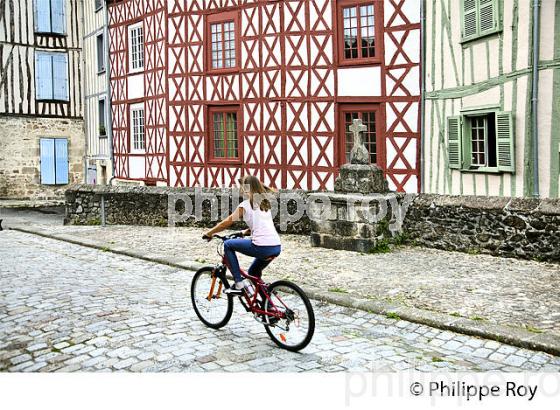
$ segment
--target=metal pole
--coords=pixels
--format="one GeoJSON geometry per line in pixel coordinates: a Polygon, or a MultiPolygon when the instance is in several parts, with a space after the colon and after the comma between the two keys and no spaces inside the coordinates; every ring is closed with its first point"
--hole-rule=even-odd
{"type": "Polygon", "coordinates": [[[533,0],[533,56],[532,79],[532,135],[533,179],[533,196],[537,198],[540,196],[539,183],[539,155],[538,151],[539,147],[538,119],[539,79],[540,40],[540,0],[533,0]]]}
{"type": "Polygon", "coordinates": [[[101,202],[100,206],[101,210],[101,226],[105,227],[106,223],[105,206],[105,202],[104,195],[101,195],[101,202]]]}

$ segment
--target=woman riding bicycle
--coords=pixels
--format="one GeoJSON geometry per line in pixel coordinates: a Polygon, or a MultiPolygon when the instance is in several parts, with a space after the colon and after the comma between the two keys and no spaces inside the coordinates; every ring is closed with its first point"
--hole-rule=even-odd
{"type": "Polygon", "coordinates": [[[245,176],[239,180],[242,195],[245,199],[232,214],[204,234],[203,238],[209,240],[215,234],[228,228],[235,222],[243,219],[250,228],[244,232],[245,236],[251,235],[251,239],[230,239],[224,242],[224,251],[229,263],[229,267],[235,280],[235,285],[223,292],[234,295],[242,295],[243,289],[250,286],[249,281],[244,281],[240,271],[239,263],[236,254],[238,252],[255,258],[248,271],[248,275],[260,277],[264,268],[270,263],[272,259],[280,254],[281,250],[280,238],[275,228],[271,212],[271,203],[268,197],[273,191],[254,176],[245,176]]]}

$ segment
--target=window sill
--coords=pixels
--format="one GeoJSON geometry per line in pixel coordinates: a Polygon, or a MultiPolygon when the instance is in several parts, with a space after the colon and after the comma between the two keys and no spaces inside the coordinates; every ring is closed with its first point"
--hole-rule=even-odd
{"type": "Polygon", "coordinates": [[[102,75],[106,73],[106,69],[105,68],[101,70],[98,70],[97,75],[102,75]]]}
{"type": "Polygon", "coordinates": [[[241,158],[233,158],[229,159],[225,158],[211,158],[209,159],[208,160],[208,164],[211,165],[240,165],[243,163],[242,162],[241,158]]]}
{"type": "Polygon", "coordinates": [[[481,168],[463,169],[459,169],[457,170],[463,173],[474,174],[480,173],[481,174],[496,174],[511,173],[506,171],[502,171],[497,168],[491,167],[479,167],[481,168]]]}
{"type": "Polygon", "coordinates": [[[69,103],[69,99],[52,99],[36,98],[36,101],[42,103],[69,103]]]}
{"type": "Polygon", "coordinates": [[[215,69],[209,69],[207,72],[208,76],[209,75],[216,74],[214,75],[227,74],[237,73],[240,71],[239,67],[232,67],[234,68],[215,69]]]}
{"type": "Polygon", "coordinates": [[[371,65],[369,66],[381,65],[382,63],[381,59],[380,58],[377,58],[373,59],[356,59],[346,60],[346,59],[339,61],[338,66],[343,67],[357,67],[371,65]]]}
{"type": "Polygon", "coordinates": [[[131,75],[140,74],[144,72],[144,67],[143,67],[136,69],[132,69],[128,71],[128,75],[131,75]]]}
{"type": "Polygon", "coordinates": [[[108,137],[108,135],[99,135],[99,138],[102,139],[107,139],[108,137]]]}
{"type": "Polygon", "coordinates": [[[37,31],[35,31],[34,34],[37,35],[43,36],[62,37],[67,37],[67,33],[46,32],[37,31]]]}
{"type": "Polygon", "coordinates": [[[481,39],[485,39],[486,38],[502,32],[503,30],[500,28],[494,30],[486,32],[482,34],[477,35],[466,38],[462,38],[460,42],[459,43],[464,47],[466,47],[468,43],[474,42],[481,39]]]}
{"type": "Polygon", "coordinates": [[[99,11],[103,10],[103,5],[100,6],[96,8],[95,9],[95,13],[99,12],[99,11]]]}

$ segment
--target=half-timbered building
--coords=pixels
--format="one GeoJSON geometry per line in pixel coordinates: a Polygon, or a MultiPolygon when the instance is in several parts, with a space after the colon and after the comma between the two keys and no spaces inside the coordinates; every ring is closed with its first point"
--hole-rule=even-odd
{"type": "Polygon", "coordinates": [[[425,167],[423,174],[423,191],[430,193],[441,194],[521,197],[537,196],[559,198],[560,168],[560,2],[552,0],[535,1],[521,0],[460,0],[454,1],[436,0],[427,2],[426,17],[426,111],[423,135],[423,155],[425,167]]]}
{"type": "Polygon", "coordinates": [[[110,65],[115,177],[122,181],[135,181],[150,185],[227,187],[243,174],[254,174],[273,187],[318,190],[332,189],[340,165],[346,162],[351,144],[347,129],[353,118],[361,118],[368,128],[365,138],[372,162],[384,169],[391,189],[416,193],[419,187],[420,117],[420,0],[161,0],[112,0],[109,7],[110,65]]]}
{"type": "Polygon", "coordinates": [[[40,198],[63,197],[65,186],[69,183],[82,181],[83,173],[84,137],[83,130],[81,72],[82,16],[80,0],[6,0],[0,2],[0,197],[19,198],[40,198]]]}
{"type": "Polygon", "coordinates": [[[83,45],[84,61],[84,104],[85,132],[87,141],[86,148],[86,159],[87,173],[86,182],[90,184],[106,184],[111,181],[112,173],[112,137],[110,117],[109,79],[107,66],[108,58],[108,20],[107,9],[105,0],[84,1],[83,45]]]}

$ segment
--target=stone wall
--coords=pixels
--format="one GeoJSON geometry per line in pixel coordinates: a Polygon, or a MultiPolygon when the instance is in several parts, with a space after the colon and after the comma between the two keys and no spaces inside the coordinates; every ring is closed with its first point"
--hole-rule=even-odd
{"type": "MultiPolygon", "coordinates": [[[[306,213],[296,222],[288,224],[285,233],[310,235],[312,245],[365,252],[375,251],[380,241],[406,243],[448,250],[560,262],[560,200],[544,200],[479,197],[392,194],[367,196],[326,193],[322,194],[299,191],[280,191],[309,199],[315,195],[328,197],[330,202],[327,208],[318,202],[310,206],[312,218],[306,213]],[[380,212],[380,204],[385,204],[385,211],[380,212]],[[375,214],[380,217],[377,221],[370,218],[375,214]],[[323,214],[323,219],[317,218],[317,214],[323,214]]],[[[222,198],[215,203],[215,218],[211,217],[210,201],[202,201],[201,206],[201,219],[187,218],[185,205],[178,201],[169,201],[170,196],[189,198],[195,204],[195,189],[148,187],[76,185],[66,192],[66,223],[77,224],[97,224],[101,223],[100,208],[100,198],[105,198],[107,224],[118,224],[168,226],[169,204],[173,206],[172,214],[186,217],[175,226],[191,226],[208,227],[230,212],[232,207],[232,190],[204,189],[200,192],[213,193],[222,198]]],[[[291,215],[295,213],[295,205],[287,201],[286,207],[291,215]]]]}
{"type": "Polygon", "coordinates": [[[477,253],[484,253],[501,256],[560,262],[560,199],[530,199],[464,196],[444,196],[423,194],[417,197],[408,210],[404,223],[404,233],[408,239],[419,245],[441,249],[477,253]]]}
{"type": "MultiPolygon", "coordinates": [[[[220,220],[228,216],[235,207],[242,201],[242,197],[233,198],[232,189],[208,189],[132,186],[123,185],[111,186],[75,185],[66,191],[66,224],[96,225],[101,223],[101,201],[103,197],[105,210],[105,220],[107,224],[162,226],[181,226],[212,227],[220,220]],[[185,202],[188,198],[194,212],[199,206],[200,212],[188,213],[185,202]],[[207,193],[218,199],[212,202],[208,198],[207,193]],[[168,220],[171,215],[172,223],[168,220]],[[196,218],[192,214],[201,216],[196,218]]],[[[310,234],[310,222],[308,218],[303,218],[296,222],[288,224],[285,233],[298,234],[310,234]]],[[[284,205],[290,214],[295,213],[295,203],[289,199],[284,205]]],[[[281,191],[304,198],[306,194],[302,191],[281,191]]],[[[241,229],[245,227],[244,223],[239,223],[232,228],[241,229]]],[[[281,225],[277,214],[275,222],[281,225]]]]}
{"type": "Polygon", "coordinates": [[[0,199],[30,199],[39,200],[62,199],[68,186],[40,185],[40,137],[63,137],[68,138],[69,172],[69,183],[80,183],[83,179],[84,135],[83,120],[77,119],[43,118],[18,116],[0,116],[0,199]]]}

